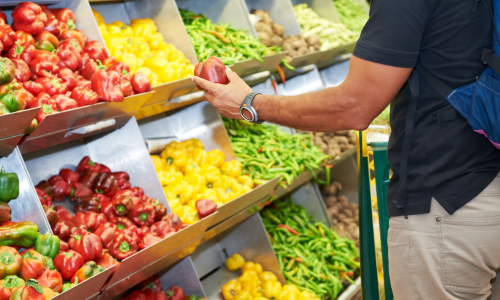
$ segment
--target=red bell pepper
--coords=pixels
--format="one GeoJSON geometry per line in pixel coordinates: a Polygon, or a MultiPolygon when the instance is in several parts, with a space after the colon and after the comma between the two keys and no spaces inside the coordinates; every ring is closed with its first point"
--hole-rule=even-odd
{"type": "MultiPolygon", "coordinates": [[[[136,235],[140,238],[142,239],[146,234],[151,233],[150,227],[144,226],[143,226],[136,229],[135,230],[136,235]]],[[[155,235],[154,232],[153,235],[155,235]]]]}
{"type": "Polygon", "coordinates": [[[58,271],[47,268],[48,269],[45,269],[43,273],[39,275],[36,279],[41,287],[45,287],[49,288],[55,292],[59,293],[60,292],[62,288],[63,280],[61,275],[58,271]]]}
{"type": "Polygon", "coordinates": [[[68,29],[75,29],[76,27],[76,17],[73,12],[73,11],[67,8],[59,8],[55,9],[50,9],[50,12],[55,15],[56,19],[65,24],[68,29]]]}
{"type": "Polygon", "coordinates": [[[137,245],[140,243],[141,239],[137,234],[137,230],[138,230],[137,226],[133,225],[132,225],[120,231],[122,233],[130,236],[134,238],[134,240],[137,245]]]}
{"type": "Polygon", "coordinates": [[[98,96],[95,92],[88,88],[78,86],[73,89],[73,90],[70,96],[73,99],[77,102],[80,107],[95,104],[99,100],[98,96]]]}
{"type": "Polygon", "coordinates": [[[130,178],[129,174],[125,172],[115,172],[111,174],[118,180],[119,188],[122,189],[129,189],[131,186],[130,181],[129,183],[130,178]]]}
{"type": "MultiPolygon", "coordinates": [[[[209,57],[205,62],[201,62],[196,65],[194,71],[194,75],[200,77],[213,83],[224,84],[228,84],[228,79],[226,73],[226,68],[223,62],[219,58],[215,57],[209,57]]],[[[198,90],[202,90],[202,88],[197,85],[198,90]]]]}
{"type": "Polygon", "coordinates": [[[153,206],[148,204],[140,204],[135,206],[134,206],[129,216],[136,225],[141,226],[150,226],[154,224],[155,218],[155,210],[153,206]]]}
{"type": "Polygon", "coordinates": [[[88,232],[82,229],[79,229],[72,234],[68,242],[70,248],[77,252],[81,254],[86,261],[97,260],[102,256],[103,250],[100,238],[96,235],[90,232],[88,232]]]}
{"type": "Polygon", "coordinates": [[[77,173],[81,173],[84,169],[89,169],[92,171],[99,173],[100,171],[100,167],[99,163],[91,161],[89,156],[84,156],[77,166],[76,171],[77,173]]]}
{"type": "Polygon", "coordinates": [[[27,43],[19,43],[19,41],[16,41],[15,45],[12,46],[8,52],[8,57],[11,59],[17,58],[21,59],[28,64],[30,64],[31,60],[35,58],[37,54],[37,50],[34,45],[27,43]]]}
{"type": "Polygon", "coordinates": [[[144,291],[148,289],[154,291],[152,292],[162,291],[162,288],[160,280],[154,275],[145,280],[141,283],[141,291],[144,291]]]}
{"type": "Polygon", "coordinates": [[[135,226],[133,222],[129,219],[126,217],[122,217],[118,216],[118,217],[111,218],[110,217],[109,222],[114,224],[116,225],[118,230],[124,230],[128,228],[128,227],[135,226]]]}
{"type": "Polygon", "coordinates": [[[83,49],[83,52],[87,53],[91,59],[102,61],[109,57],[109,56],[104,46],[98,41],[93,40],[87,43],[83,49]]]}
{"type": "Polygon", "coordinates": [[[97,227],[94,232],[101,240],[101,241],[106,249],[109,249],[109,247],[113,241],[114,237],[116,234],[118,230],[117,226],[112,223],[108,222],[103,224],[102,224],[97,227]]]}
{"type": "Polygon", "coordinates": [[[36,280],[32,279],[31,279],[26,282],[26,284],[18,288],[12,289],[12,293],[10,299],[13,300],[45,300],[44,292],[42,287],[39,286],[36,280]]]}
{"type": "Polygon", "coordinates": [[[209,199],[201,199],[196,202],[196,207],[200,219],[204,218],[213,213],[217,210],[217,205],[213,200],[209,199]]]}
{"type": "MultiPolygon", "coordinates": [[[[51,33],[46,31],[43,31],[36,35],[35,40],[35,45],[37,49],[41,50],[45,50],[51,52],[55,50],[59,44],[59,41],[56,36],[51,33]]],[[[17,36],[17,31],[16,34],[17,36]]]]}
{"type": "Polygon", "coordinates": [[[54,194],[53,199],[59,202],[61,202],[64,198],[68,196],[72,196],[72,193],[74,193],[74,190],[71,185],[66,182],[61,176],[56,175],[49,178],[48,182],[51,184],[54,189],[54,194]]]}
{"type": "Polygon", "coordinates": [[[103,194],[99,193],[94,193],[93,196],[98,199],[98,201],[101,206],[105,204],[106,203],[110,203],[111,201],[111,199],[103,194]]]}
{"type": "Polygon", "coordinates": [[[32,35],[36,35],[42,31],[47,21],[47,16],[42,10],[40,6],[34,3],[30,2],[20,2],[15,8],[12,12],[13,23],[13,27],[17,30],[21,30],[32,35]]]}
{"type": "MultiPolygon", "coordinates": [[[[34,81],[26,81],[28,82],[23,82],[23,88],[33,95],[35,97],[36,97],[41,93],[45,93],[45,89],[43,85],[34,81]]],[[[37,102],[38,102],[35,98],[35,106],[37,102]]],[[[50,97],[47,93],[47,95],[50,99],[50,97]]]]}
{"type": "Polygon", "coordinates": [[[31,60],[30,65],[34,78],[43,77],[54,78],[59,71],[59,59],[57,55],[51,52],[43,50],[39,50],[35,58],[31,60]]]}
{"type": "Polygon", "coordinates": [[[112,257],[109,253],[104,253],[102,257],[97,261],[97,264],[105,269],[105,270],[113,266],[114,266],[113,270],[111,274],[112,275],[118,268],[120,264],[120,262],[119,262],[112,257]]]}
{"type": "Polygon", "coordinates": [[[65,29],[67,30],[63,30],[61,33],[60,39],[62,40],[73,39],[77,40],[81,47],[83,49],[85,45],[87,42],[87,38],[83,33],[81,30],[65,29]]]}
{"type": "Polygon", "coordinates": [[[60,60],[59,67],[62,68],[68,68],[74,71],[78,70],[82,63],[81,49],[82,49],[79,43],[76,39],[68,39],[61,42],[57,48],[58,52],[57,54],[60,60]]]}
{"type": "Polygon", "coordinates": [[[105,270],[101,266],[97,265],[94,261],[89,261],[84,264],[75,274],[71,279],[71,283],[73,283],[76,281],[80,283],[105,270]]]}
{"type": "Polygon", "coordinates": [[[110,67],[117,62],[119,61],[113,56],[111,56],[107,58],[103,61],[103,64],[107,66],[108,68],[110,67]]]}
{"type": "Polygon", "coordinates": [[[59,36],[62,30],[62,29],[59,24],[59,22],[53,13],[49,10],[47,6],[43,5],[40,5],[42,11],[46,14],[47,18],[47,22],[46,22],[43,30],[49,32],[57,37],[59,36]]]}
{"type": "Polygon", "coordinates": [[[58,74],[58,78],[62,79],[63,84],[66,86],[68,91],[72,91],[76,86],[77,84],[77,80],[75,75],[71,69],[67,68],[61,68],[58,74]]]}
{"type": "Polygon", "coordinates": [[[34,120],[33,118],[30,124],[26,129],[24,133],[26,135],[31,134],[38,126],[38,122],[35,117],[34,120]]]}
{"type": "Polygon", "coordinates": [[[2,19],[6,24],[7,20],[7,17],[4,11],[3,13],[0,8],[0,19],[2,19]]]}
{"type": "Polygon", "coordinates": [[[126,78],[122,78],[120,81],[120,88],[122,93],[124,97],[130,96],[134,94],[132,86],[130,81],[125,79],[126,78]]]}
{"type": "Polygon", "coordinates": [[[133,75],[131,82],[134,92],[138,94],[151,91],[151,84],[149,80],[144,73],[140,72],[138,72],[133,75]]]}
{"type": "Polygon", "coordinates": [[[23,263],[21,268],[20,275],[25,281],[29,279],[35,278],[39,275],[45,270],[47,266],[45,257],[41,254],[34,250],[30,250],[23,254],[23,263]]]}
{"type": "Polygon", "coordinates": [[[9,275],[11,276],[6,276],[4,279],[0,280],[0,300],[9,300],[13,291],[24,286],[25,284],[24,280],[23,280],[15,275],[9,275]]]}
{"type": "Polygon", "coordinates": [[[92,90],[92,85],[90,80],[85,79],[82,75],[79,75],[75,78],[77,78],[77,87],[80,87],[85,88],[91,90],[92,90]]]}
{"type": "Polygon", "coordinates": [[[39,188],[35,187],[36,192],[41,203],[43,205],[50,207],[52,206],[52,197],[51,197],[39,188]]]}
{"type": "Polygon", "coordinates": [[[124,300],[149,300],[144,293],[140,291],[134,290],[131,294],[123,299],[124,300]]]}
{"type": "Polygon", "coordinates": [[[35,186],[38,188],[43,191],[47,194],[52,197],[54,194],[54,192],[52,186],[45,180],[44,180],[40,182],[35,186]]]}
{"type": "Polygon", "coordinates": [[[118,216],[125,216],[131,212],[133,207],[133,203],[131,199],[132,195],[132,191],[123,190],[119,190],[121,191],[116,192],[112,199],[113,212],[118,216]]]}
{"type": "Polygon", "coordinates": [[[70,212],[65,208],[61,206],[57,206],[54,208],[58,215],[60,220],[65,221],[73,221],[74,219],[74,217],[72,213],[70,212]]]}
{"type": "Polygon", "coordinates": [[[165,291],[165,295],[166,294],[168,300],[183,300],[184,298],[184,293],[183,289],[177,286],[173,286],[169,288],[165,291]]]}
{"type": "Polygon", "coordinates": [[[5,51],[9,51],[15,42],[16,42],[17,38],[15,33],[11,27],[2,21],[0,21],[0,27],[4,27],[5,31],[5,35],[0,40],[2,43],[4,52],[5,51]]]}
{"type": "Polygon", "coordinates": [[[144,196],[144,192],[142,188],[138,187],[134,187],[132,188],[128,188],[130,189],[120,191],[120,193],[130,195],[132,202],[134,206],[142,204],[146,198],[148,197],[144,196]]]}
{"type": "Polygon", "coordinates": [[[119,233],[115,235],[115,236],[109,248],[110,251],[113,256],[120,260],[122,260],[134,254],[138,251],[138,247],[133,237],[123,233],[119,233]]]}
{"type": "Polygon", "coordinates": [[[25,43],[32,44],[30,45],[35,45],[36,43],[35,39],[31,34],[24,32],[20,30],[16,30],[18,31],[15,31],[16,39],[16,43],[22,44],[25,43]]]}
{"type": "Polygon", "coordinates": [[[59,94],[52,97],[56,102],[58,110],[60,111],[64,111],[76,108],[78,107],[78,103],[73,99],[67,96],[62,94],[59,94]]]}
{"type": "Polygon", "coordinates": [[[108,71],[115,71],[119,73],[121,78],[123,79],[124,78],[128,80],[129,82],[132,78],[132,77],[130,73],[130,70],[128,65],[122,62],[116,62],[109,66],[108,67],[108,71]]]}
{"type": "Polygon", "coordinates": [[[110,168],[103,164],[100,164],[100,173],[112,174],[110,173],[112,173],[110,168]]]}
{"type": "Polygon", "coordinates": [[[40,77],[35,80],[35,82],[41,84],[44,88],[46,93],[50,95],[51,97],[55,95],[64,94],[68,91],[67,87],[64,83],[62,79],[57,77],[53,78],[45,77],[40,77]]]}
{"type": "Polygon", "coordinates": [[[95,177],[92,188],[93,190],[110,197],[114,196],[118,188],[118,182],[114,177],[112,174],[102,173],[100,173],[95,177]]]}
{"type": "Polygon", "coordinates": [[[142,250],[162,240],[162,238],[161,238],[156,235],[151,233],[147,233],[141,240],[137,247],[141,250],[142,250]]]}
{"type": "MultiPolygon", "coordinates": [[[[27,81],[30,79],[31,75],[31,71],[28,65],[23,61],[23,60],[14,58],[10,60],[14,63],[15,69],[15,78],[18,82],[22,83],[27,81]]],[[[34,96],[33,99],[34,101],[34,96]]]]}
{"type": "MultiPolygon", "coordinates": [[[[94,73],[95,73],[99,70],[106,69],[106,66],[102,64],[100,60],[94,61],[96,60],[90,59],[89,59],[82,69],[81,74],[85,79],[90,80],[91,80],[92,77],[94,73]]],[[[83,56],[82,60],[82,62],[85,58],[88,54],[83,56]]],[[[83,61],[82,63],[83,66],[83,61]]]]}
{"type": "Polygon", "coordinates": [[[13,112],[24,109],[28,104],[28,103],[32,106],[35,101],[33,95],[28,92],[23,88],[22,84],[14,81],[9,83],[1,85],[0,90],[1,102],[6,105],[10,112],[13,112]],[[13,97],[7,97],[7,95],[11,95],[13,97]]]}
{"type": "Polygon", "coordinates": [[[175,233],[175,229],[171,228],[168,222],[160,221],[155,223],[151,226],[151,232],[153,232],[157,234],[162,239],[174,233],[175,233]]]}
{"type": "Polygon", "coordinates": [[[67,241],[69,238],[71,234],[72,230],[76,230],[76,227],[72,221],[67,221],[59,220],[55,225],[51,227],[53,232],[53,233],[59,237],[61,241],[67,241]]]}
{"type": "Polygon", "coordinates": [[[79,212],[78,211],[75,215],[75,219],[85,224],[85,225],[89,230],[93,231],[100,225],[108,222],[108,221],[105,215],[101,213],[98,213],[90,211],[85,213],[79,212]]]}
{"type": "Polygon", "coordinates": [[[183,224],[179,216],[174,213],[170,212],[171,213],[167,213],[162,219],[162,221],[168,222],[171,228],[173,228],[178,231],[179,229],[180,231],[180,226],[183,224]]]}
{"type": "Polygon", "coordinates": [[[91,79],[92,85],[92,89],[99,95],[99,99],[103,101],[110,102],[122,102],[124,99],[120,84],[120,76],[117,72],[113,71],[107,71],[102,69],[97,71],[92,75],[91,79]]]}
{"type": "Polygon", "coordinates": [[[167,211],[167,209],[159,200],[148,197],[145,202],[145,203],[153,206],[155,210],[155,221],[160,221],[166,213],[167,211]]]}
{"type": "Polygon", "coordinates": [[[93,194],[91,190],[85,185],[79,182],[75,182],[71,184],[75,190],[74,191],[73,196],[70,197],[70,200],[75,202],[82,202],[90,200],[93,196],[93,194]]]}
{"type": "Polygon", "coordinates": [[[59,173],[59,176],[61,176],[61,178],[69,184],[71,184],[78,181],[80,177],[80,174],[71,170],[72,169],[61,169],[59,173]]]}
{"type": "MultiPolygon", "coordinates": [[[[54,105],[48,104],[37,105],[37,107],[42,107],[42,109],[37,113],[36,118],[37,122],[40,123],[44,120],[47,115],[57,113],[57,108],[54,102],[54,105]]],[[[38,95],[47,96],[50,98],[50,96],[49,95],[45,93],[42,93],[38,95]]]]}
{"type": "Polygon", "coordinates": [[[77,202],[74,208],[76,212],[89,212],[87,211],[99,212],[99,203],[97,199],[93,197],[92,198],[84,200],[78,201],[77,202]]]}
{"type": "Polygon", "coordinates": [[[55,258],[53,262],[55,267],[61,274],[64,280],[70,280],[73,276],[85,263],[83,256],[77,252],[73,250],[69,250],[66,252],[60,252],[55,258]]]}
{"type": "Polygon", "coordinates": [[[104,214],[108,219],[109,220],[110,220],[117,217],[114,213],[113,211],[113,207],[112,202],[106,202],[103,204],[101,204],[100,212],[104,214]]]}
{"type": "Polygon", "coordinates": [[[89,189],[94,190],[93,188],[93,184],[95,179],[99,173],[91,170],[92,169],[85,169],[81,172],[79,182],[87,186],[89,189]]]}
{"type": "Polygon", "coordinates": [[[60,240],[60,252],[65,252],[69,250],[70,250],[69,247],[68,243],[66,241],[60,240]]]}

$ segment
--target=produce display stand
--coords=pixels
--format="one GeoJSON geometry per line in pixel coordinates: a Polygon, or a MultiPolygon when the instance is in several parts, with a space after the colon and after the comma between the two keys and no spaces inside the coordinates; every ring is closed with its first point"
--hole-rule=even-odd
{"type": "Polygon", "coordinates": [[[24,134],[21,134],[17,135],[1,139],[0,140],[0,157],[6,156],[13,152],[21,140],[24,136],[24,134]]]}
{"type": "Polygon", "coordinates": [[[23,134],[37,114],[41,108],[38,107],[25,110],[19,111],[5,115],[0,115],[0,142],[5,138],[18,135],[23,134]]]}

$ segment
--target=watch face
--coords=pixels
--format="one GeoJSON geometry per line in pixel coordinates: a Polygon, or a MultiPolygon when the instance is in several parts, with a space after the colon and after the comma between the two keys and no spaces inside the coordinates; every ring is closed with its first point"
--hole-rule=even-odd
{"type": "Polygon", "coordinates": [[[250,122],[253,122],[254,117],[250,109],[246,108],[247,107],[242,107],[240,111],[241,116],[246,120],[250,122]]]}

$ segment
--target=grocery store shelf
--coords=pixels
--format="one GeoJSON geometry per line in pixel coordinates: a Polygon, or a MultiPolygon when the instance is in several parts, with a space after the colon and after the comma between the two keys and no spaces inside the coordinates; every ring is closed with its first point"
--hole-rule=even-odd
{"type": "Polygon", "coordinates": [[[230,66],[231,70],[235,72],[240,76],[245,76],[265,71],[274,71],[281,62],[281,60],[285,58],[287,52],[281,52],[279,53],[273,54],[261,57],[264,62],[262,63],[254,59],[246,60],[237,62],[230,66]]]}
{"type": "MultiPolygon", "coordinates": [[[[291,185],[287,185],[286,187],[280,186],[277,188],[274,194],[271,199],[271,201],[273,201],[286,196],[297,190],[299,188],[314,178],[314,175],[309,171],[304,171],[304,172],[297,176],[293,181],[291,185]]],[[[316,176],[322,172],[322,170],[315,170],[315,172],[316,176]]]]}
{"type": "Polygon", "coordinates": [[[0,157],[8,156],[8,155],[12,153],[17,146],[19,142],[20,142],[24,135],[25,134],[20,134],[18,135],[9,137],[1,139],[0,140],[0,157]]]}
{"type": "Polygon", "coordinates": [[[100,292],[101,288],[109,277],[113,271],[113,267],[111,267],[95,275],[90,278],[53,298],[51,299],[60,300],[75,299],[79,299],[86,300],[95,299],[97,294],[100,292]]]}
{"type": "Polygon", "coordinates": [[[0,118],[0,139],[17,135],[23,134],[37,114],[40,111],[41,107],[38,107],[30,109],[14,112],[9,114],[1,115],[0,118]]]}

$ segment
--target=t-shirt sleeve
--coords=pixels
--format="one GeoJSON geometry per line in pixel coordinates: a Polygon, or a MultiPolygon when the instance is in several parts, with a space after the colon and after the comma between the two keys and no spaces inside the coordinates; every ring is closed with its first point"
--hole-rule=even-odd
{"type": "Polygon", "coordinates": [[[434,0],[372,0],[369,19],[364,28],[354,50],[353,55],[366,60],[378,63],[397,67],[412,68],[415,66],[418,59],[422,38],[425,30],[426,24],[433,12],[434,8],[434,0]]]}

